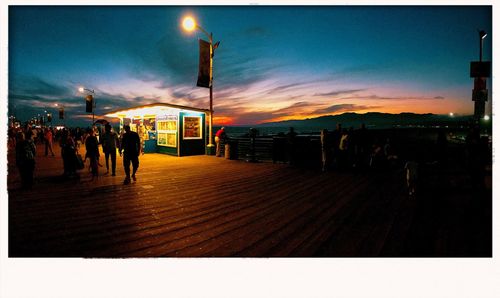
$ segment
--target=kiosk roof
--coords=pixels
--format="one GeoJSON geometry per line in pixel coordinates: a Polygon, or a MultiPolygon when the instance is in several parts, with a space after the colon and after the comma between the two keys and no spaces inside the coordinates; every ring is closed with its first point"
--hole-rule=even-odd
{"type": "Polygon", "coordinates": [[[143,116],[152,115],[150,116],[157,115],[161,111],[172,109],[201,112],[203,113],[207,113],[211,112],[207,109],[202,109],[184,106],[172,104],[164,103],[156,103],[124,109],[113,111],[106,114],[103,116],[110,117],[125,117],[130,118],[136,116],[143,116]]]}

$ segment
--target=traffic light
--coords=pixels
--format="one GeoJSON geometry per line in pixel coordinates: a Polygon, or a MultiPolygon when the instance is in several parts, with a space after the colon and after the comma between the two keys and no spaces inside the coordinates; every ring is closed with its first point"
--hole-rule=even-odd
{"type": "Polygon", "coordinates": [[[85,99],[86,99],[86,112],[88,113],[92,113],[93,109],[93,96],[91,95],[87,95],[85,99]]]}
{"type": "Polygon", "coordinates": [[[64,119],[64,110],[65,109],[61,108],[59,110],[59,119],[64,119]]]}

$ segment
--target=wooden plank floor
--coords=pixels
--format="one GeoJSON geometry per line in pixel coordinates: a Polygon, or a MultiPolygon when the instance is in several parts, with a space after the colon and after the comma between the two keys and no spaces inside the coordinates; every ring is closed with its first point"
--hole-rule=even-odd
{"type": "Polygon", "coordinates": [[[358,174],[348,173],[323,173],[298,169],[283,164],[249,163],[208,156],[174,157],[158,154],[147,154],[141,157],[137,182],[125,186],[122,182],[124,177],[121,158],[117,157],[117,177],[105,176],[103,167],[98,181],[91,181],[87,168],[81,171],[80,180],[63,180],[60,153],[56,151],[56,157],[43,157],[41,144],[38,149],[35,187],[31,191],[19,190],[19,178],[10,152],[8,169],[9,213],[9,257],[155,257],[234,256],[238,257],[343,256],[471,255],[488,256],[488,238],[486,234],[480,238],[473,232],[457,237],[462,215],[457,210],[453,221],[426,226],[427,218],[416,220],[424,212],[418,212],[417,203],[408,199],[405,193],[402,171],[358,174]],[[418,251],[422,244],[427,243],[428,251],[418,251]],[[419,237],[427,232],[430,237],[419,237]],[[427,227],[429,231],[422,230],[422,226],[427,227]]]}

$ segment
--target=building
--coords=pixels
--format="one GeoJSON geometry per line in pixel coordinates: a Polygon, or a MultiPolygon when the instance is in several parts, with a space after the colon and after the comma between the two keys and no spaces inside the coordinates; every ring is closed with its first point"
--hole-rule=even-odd
{"type": "Polygon", "coordinates": [[[111,112],[105,115],[106,117],[119,118],[120,122],[120,132],[123,132],[123,125],[130,125],[131,130],[138,132],[141,138],[144,142],[143,146],[145,153],[158,152],[177,156],[198,155],[205,154],[205,150],[207,142],[207,131],[206,118],[210,111],[206,109],[200,109],[177,105],[162,103],[155,103],[111,112]]]}

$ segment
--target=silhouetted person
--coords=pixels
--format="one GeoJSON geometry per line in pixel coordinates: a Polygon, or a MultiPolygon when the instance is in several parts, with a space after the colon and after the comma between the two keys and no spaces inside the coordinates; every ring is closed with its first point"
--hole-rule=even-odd
{"type": "Polygon", "coordinates": [[[90,162],[90,166],[92,174],[92,179],[97,178],[98,176],[99,155],[98,142],[97,138],[95,134],[94,130],[90,130],[89,135],[86,139],[85,143],[86,153],[85,159],[87,159],[88,158],[90,162]]]}
{"type": "Polygon", "coordinates": [[[140,142],[140,150],[143,155],[144,153],[145,146],[146,132],[146,128],[144,125],[142,119],[137,127],[137,132],[139,136],[140,142]]]}
{"type": "Polygon", "coordinates": [[[471,177],[472,183],[473,188],[480,188],[484,184],[481,180],[483,175],[482,174],[484,165],[482,163],[481,151],[479,127],[475,127],[471,129],[466,137],[467,157],[467,163],[468,169],[471,177]]]}
{"type": "Polygon", "coordinates": [[[356,142],[355,157],[356,161],[355,162],[357,167],[360,168],[365,168],[368,163],[369,159],[370,151],[370,143],[367,129],[366,128],[364,122],[356,132],[356,142]]]}
{"type": "Polygon", "coordinates": [[[350,167],[355,167],[355,150],[357,139],[356,140],[356,135],[352,126],[350,126],[348,132],[347,152],[346,160],[346,164],[350,167]]]}
{"type": "Polygon", "coordinates": [[[370,167],[376,169],[380,168],[382,165],[384,157],[384,155],[382,147],[379,141],[377,139],[372,146],[370,157],[370,167]]]}
{"type": "Polygon", "coordinates": [[[447,162],[447,153],[448,143],[445,131],[441,128],[438,133],[437,142],[436,144],[437,148],[437,159],[440,165],[444,167],[446,166],[447,162]]]}
{"type": "Polygon", "coordinates": [[[339,122],[336,126],[336,128],[333,132],[331,142],[332,140],[333,155],[332,159],[335,167],[339,167],[340,158],[340,154],[339,149],[340,141],[342,134],[342,126],[339,122]]]}
{"type": "Polygon", "coordinates": [[[81,129],[78,127],[75,129],[74,136],[76,148],[78,150],[80,147],[82,143],[83,134],[81,129]]]}
{"type": "Polygon", "coordinates": [[[8,129],[8,148],[15,148],[16,140],[16,132],[14,128],[12,127],[8,129]]]}
{"type": "Polygon", "coordinates": [[[136,182],[136,177],[135,175],[138,169],[139,165],[139,161],[138,157],[140,152],[140,139],[137,133],[130,130],[130,126],[125,124],[124,128],[125,132],[123,135],[119,151],[121,156],[123,150],[123,163],[126,176],[124,182],[125,185],[129,184],[131,177],[136,182]],[[130,163],[132,163],[132,177],[130,174],[130,163]]]}
{"type": "Polygon", "coordinates": [[[63,161],[64,171],[64,176],[69,177],[74,176],[78,176],[76,173],[77,158],[76,155],[76,146],[73,137],[66,128],[62,133],[60,142],[61,148],[61,153],[63,161]]]}
{"type": "Polygon", "coordinates": [[[288,132],[286,136],[287,138],[287,158],[290,164],[290,165],[294,165],[296,162],[296,147],[295,149],[296,144],[295,139],[297,135],[297,133],[295,132],[293,127],[290,127],[288,132]]]}
{"type": "Polygon", "coordinates": [[[45,156],[49,156],[48,155],[49,150],[51,154],[53,156],[55,156],[53,152],[52,146],[53,142],[53,137],[52,130],[48,128],[46,128],[44,138],[45,136],[45,156]]]}
{"type": "Polygon", "coordinates": [[[324,173],[328,169],[331,157],[331,142],[329,134],[327,129],[322,129],[320,135],[321,144],[322,156],[322,170],[324,173]]]}
{"type": "Polygon", "coordinates": [[[415,195],[417,190],[418,176],[418,161],[416,157],[416,153],[415,152],[411,152],[407,161],[405,164],[406,176],[406,180],[409,196],[413,196],[415,195]]]}
{"type": "Polygon", "coordinates": [[[16,151],[16,165],[19,169],[21,180],[21,184],[23,189],[31,189],[33,184],[33,175],[35,167],[35,160],[36,148],[34,143],[31,138],[26,139],[24,133],[20,132],[17,134],[16,151]]]}
{"type": "Polygon", "coordinates": [[[384,146],[385,166],[389,167],[394,166],[396,162],[398,159],[398,157],[395,150],[391,140],[390,138],[387,138],[385,143],[384,146]]]}
{"type": "Polygon", "coordinates": [[[118,135],[111,129],[111,125],[109,123],[105,125],[105,133],[101,136],[101,140],[103,151],[105,155],[106,169],[107,169],[106,173],[109,173],[109,158],[111,158],[111,162],[112,176],[116,176],[116,151],[119,146],[118,135]]]}
{"type": "Polygon", "coordinates": [[[345,169],[347,167],[348,163],[348,153],[349,139],[349,135],[347,129],[343,128],[340,138],[338,149],[339,149],[338,154],[338,160],[339,166],[341,169],[345,169]]]}

